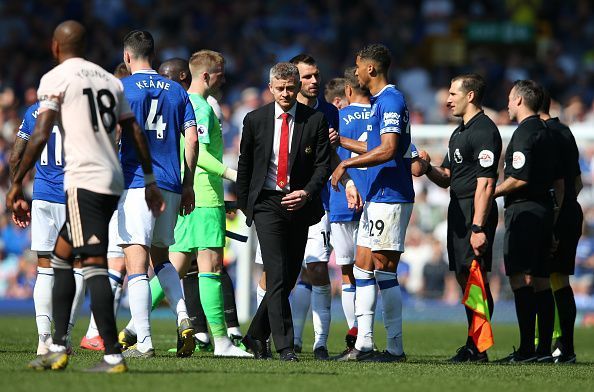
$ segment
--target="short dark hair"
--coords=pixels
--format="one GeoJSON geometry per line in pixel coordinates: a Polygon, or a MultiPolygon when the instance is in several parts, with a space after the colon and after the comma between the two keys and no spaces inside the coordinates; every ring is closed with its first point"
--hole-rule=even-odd
{"type": "Polygon", "coordinates": [[[302,53],[295,56],[289,60],[289,62],[296,65],[300,63],[304,63],[308,65],[316,65],[316,61],[315,60],[311,55],[303,53],[302,53]]]}
{"type": "Polygon", "coordinates": [[[542,88],[543,98],[542,97],[542,102],[538,111],[540,113],[549,114],[550,110],[551,102],[551,98],[550,94],[546,89],[542,88]]]}
{"type": "Polygon", "coordinates": [[[369,96],[369,91],[366,89],[361,87],[358,80],[357,76],[355,74],[356,67],[349,67],[345,69],[344,74],[345,85],[348,85],[360,95],[369,96]]]}
{"type": "Polygon", "coordinates": [[[334,78],[326,83],[324,93],[324,97],[326,101],[330,103],[337,97],[341,98],[345,98],[345,94],[344,90],[345,84],[345,78],[334,78]]]}
{"type": "Polygon", "coordinates": [[[481,75],[474,73],[469,74],[465,74],[454,77],[451,81],[452,83],[459,80],[461,81],[461,87],[463,92],[466,93],[473,91],[475,95],[475,105],[481,105],[485,90],[486,86],[485,81],[481,75]]]}
{"type": "Polygon", "coordinates": [[[541,106],[543,99],[543,90],[541,86],[537,83],[531,80],[518,80],[514,82],[514,87],[516,91],[517,95],[521,96],[525,105],[531,110],[536,113],[541,106]]]}
{"type": "Polygon", "coordinates": [[[381,44],[371,44],[361,49],[357,54],[359,58],[373,61],[376,65],[376,67],[380,72],[387,73],[391,63],[391,54],[389,49],[385,45],[381,44]]]}
{"type": "Polygon", "coordinates": [[[130,51],[135,58],[149,58],[153,57],[155,52],[154,46],[154,40],[152,36],[149,31],[134,30],[129,33],[124,37],[123,41],[123,45],[125,49],[130,51]]]}

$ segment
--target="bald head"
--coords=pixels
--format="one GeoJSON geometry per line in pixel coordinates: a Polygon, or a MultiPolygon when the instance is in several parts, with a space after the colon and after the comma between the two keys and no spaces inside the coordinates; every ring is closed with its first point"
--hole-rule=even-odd
{"type": "Polygon", "coordinates": [[[172,58],[162,63],[158,70],[159,74],[174,81],[179,83],[187,90],[191,83],[191,76],[188,61],[184,60],[180,58],[172,58]]]}
{"type": "Polygon", "coordinates": [[[86,43],[86,28],[77,21],[69,20],[58,25],[54,31],[53,37],[52,50],[55,57],[61,62],[71,57],[83,57],[86,43]]]}

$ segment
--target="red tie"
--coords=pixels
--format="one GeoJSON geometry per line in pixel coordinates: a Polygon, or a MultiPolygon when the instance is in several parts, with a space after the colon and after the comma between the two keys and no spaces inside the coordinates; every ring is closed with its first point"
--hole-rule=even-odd
{"type": "Polygon", "coordinates": [[[283,121],[282,121],[278,161],[277,172],[277,178],[276,183],[280,188],[284,188],[287,184],[288,159],[289,153],[289,127],[288,122],[289,114],[284,112],[281,116],[283,121]]]}

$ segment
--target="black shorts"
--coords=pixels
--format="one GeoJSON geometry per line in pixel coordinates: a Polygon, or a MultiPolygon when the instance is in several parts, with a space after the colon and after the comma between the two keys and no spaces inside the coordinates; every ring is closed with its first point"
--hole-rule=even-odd
{"type": "Polygon", "coordinates": [[[572,201],[568,203],[564,203],[559,215],[554,231],[556,237],[559,242],[556,250],[553,254],[551,268],[551,272],[567,275],[573,275],[575,268],[576,249],[582,232],[583,218],[583,213],[580,204],[576,201],[572,201]]]}
{"type": "MultiPolygon", "coordinates": [[[[474,198],[456,199],[452,198],[448,207],[447,224],[447,244],[449,264],[449,270],[458,273],[469,270],[472,262],[476,257],[470,243],[471,229],[474,212],[474,198]]],[[[486,272],[491,271],[492,259],[492,250],[498,219],[497,205],[493,202],[485,227],[485,233],[487,237],[488,243],[487,249],[482,257],[481,264],[486,272]]]]}
{"type": "Polygon", "coordinates": [[[553,214],[552,205],[530,201],[524,201],[510,204],[505,211],[504,263],[507,276],[522,274],[545,278],[550,276],[551,268],[551,257],[550,252],[553,229],[553,214]]]}
{"type": "Polygon", "coordinates": [[[106,256],[107,252],[109,237],[109,222],[113,213],[117,207],[119,196],[101,194],[78,188],[69,188],[66,193],[66,221],[60,233],[63,238],[73,246],[73,255],[83,257],[106,256]]]}

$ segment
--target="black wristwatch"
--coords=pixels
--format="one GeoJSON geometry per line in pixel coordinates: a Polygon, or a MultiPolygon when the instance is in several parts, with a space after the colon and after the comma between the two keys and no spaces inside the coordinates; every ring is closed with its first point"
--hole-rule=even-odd
{"type": "Polygon", "coordinates": [[[482,226],[474,224],[472,224],[471,229],[472,232],[475,233],[482,233],[484,232],[484,228],[482,226]]]}

